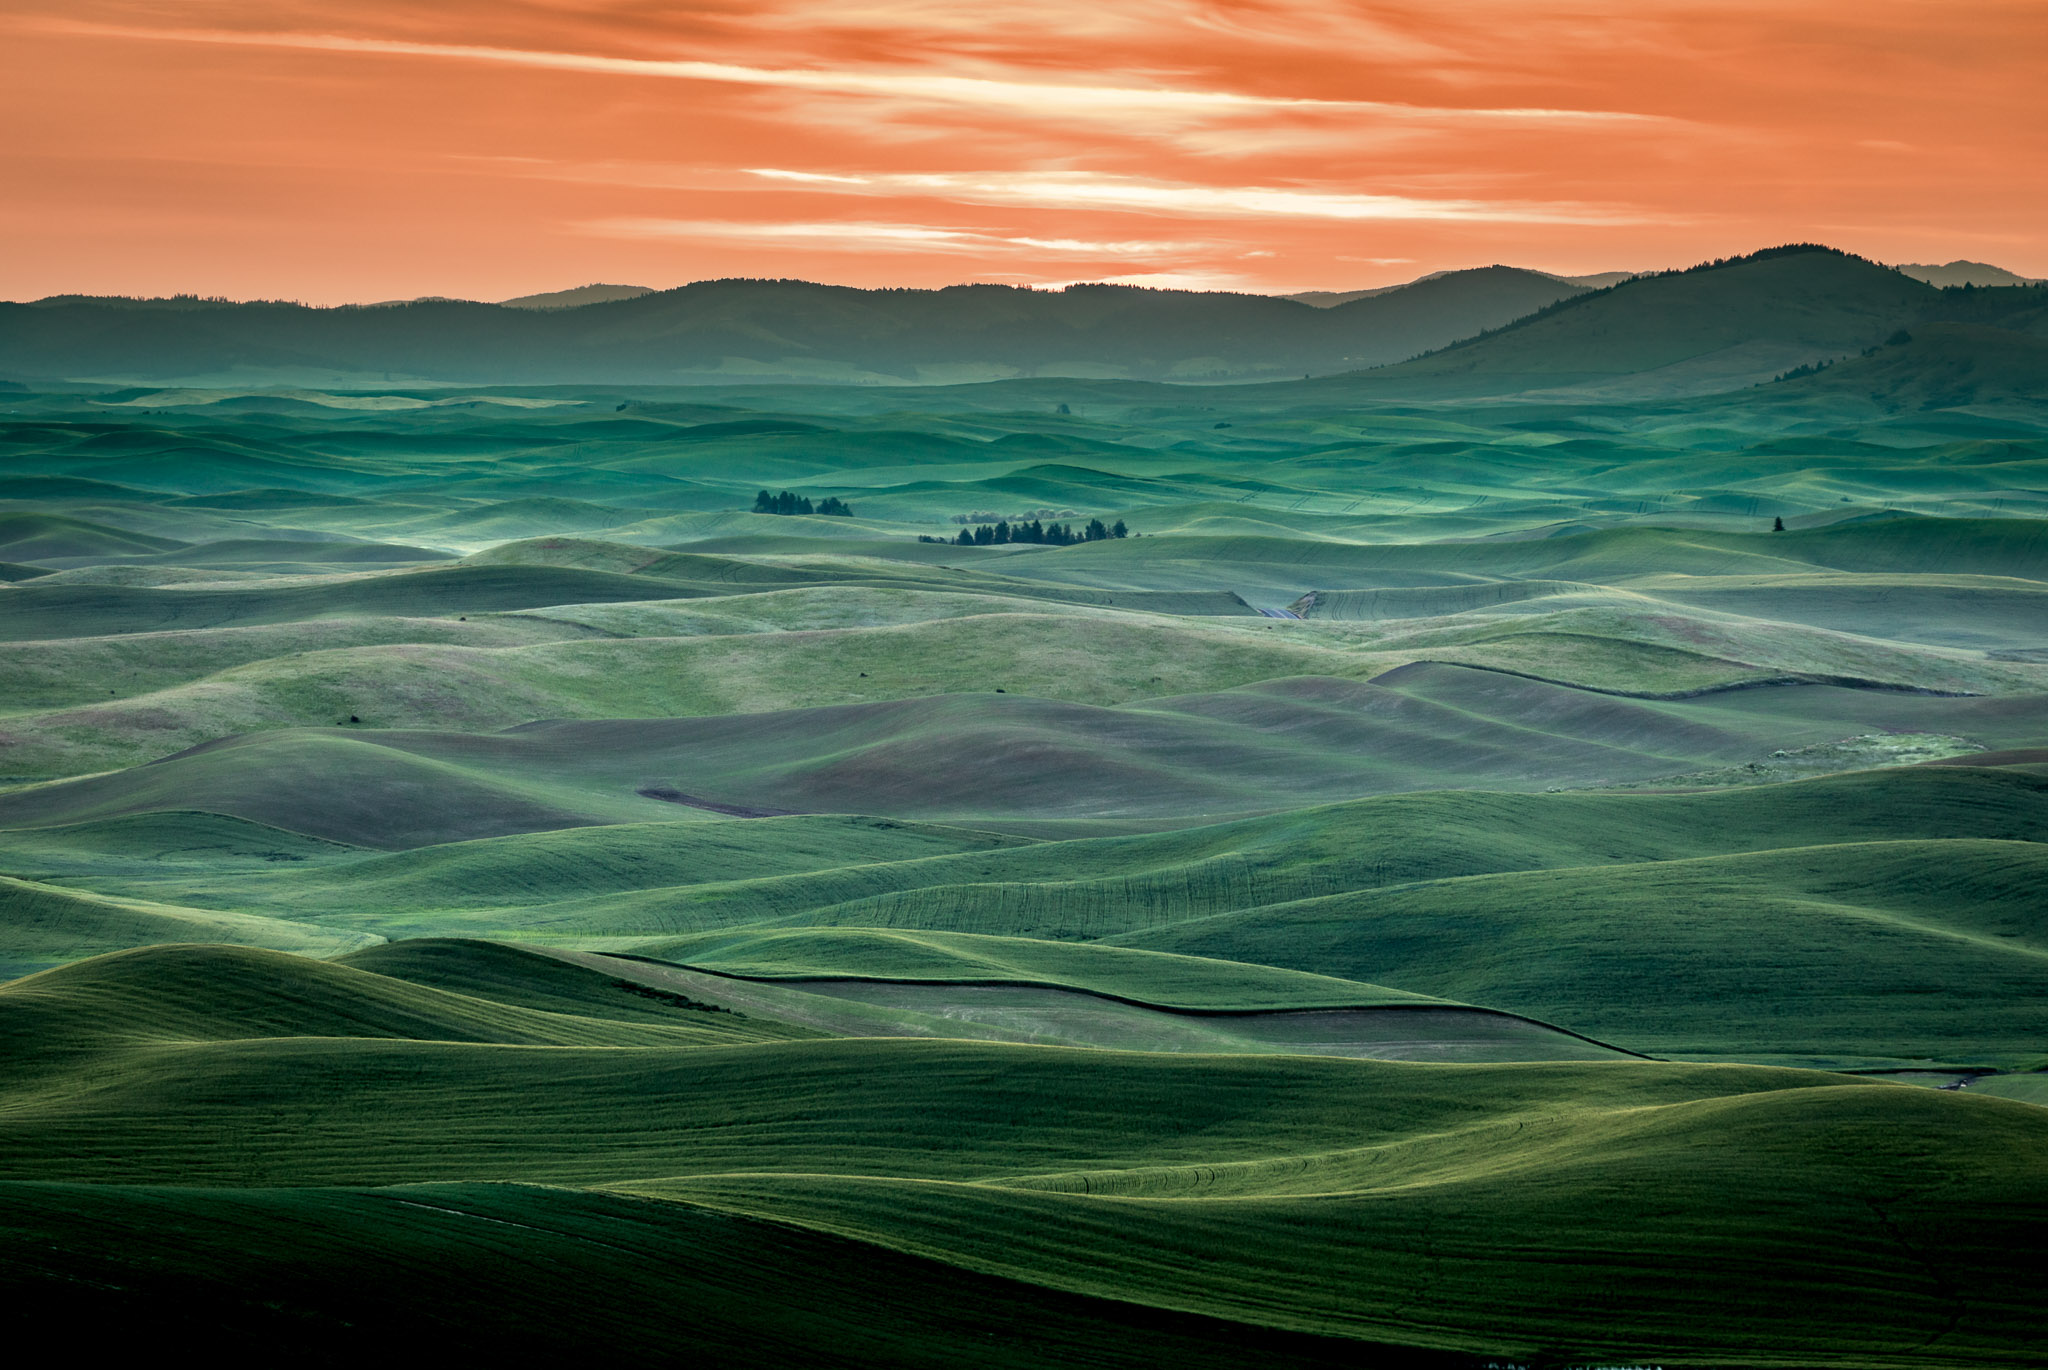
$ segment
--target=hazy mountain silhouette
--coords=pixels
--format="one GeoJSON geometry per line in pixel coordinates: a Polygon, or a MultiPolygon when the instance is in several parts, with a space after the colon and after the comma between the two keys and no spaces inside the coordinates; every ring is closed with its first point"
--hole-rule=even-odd
{"type": "Polygon", "coordinates": [[[1278,297],[1085,285],[1052,292],[983,284],[932,290],[867,290],[791,281],[721,280],[577,305],[576,299],[638,288],[597,285],[500,304],[435,299],[323,310],[285,302],[64,297],[0,306],[0,375],[222,385],[450,383],[538,384],[805,381],[942,383],[1035,376],[1200,381],[1299,379],[1421,398],[1539,393],[1583,402],[1712,394],[1785,379],[1864,355],[1928,324],[1947,323],[1991,331],[1846,372],[1867,377],[1880,404],[1915,407],[1932,394],[2038,392],[2038,355],[2024,348],[2002,363],[1996,337],[2048,333],[2048,286],[1939,288],[1889,267],[1824,247],[1796,245],[1587,290],[1541,273],[1499,266],[1441,274],[1326,308],[1278,297]],[[1950,376],[1923,395],[1900,376],[1923,365],[1950,376]],[[1983,375],[1971,382],[1957,371],[1967,350],[1983,375]]]}
{"type": "Polygon", "coordinates": [[[2000,287],[2041,283],[2038,278],[2027,278],[1995,265],[1960,259],[1939,265],[1914,263],[1898,265],[1895,269],[1916,279],[1941,287],[1969,285],[1976,287],[2000,287]]]}
{"type": "Polygon", "coordinates": [[[651,287],[594,283],[582,287],[527,295],[497,302],[507,307],[535,309],[561,309],[634,298],[657,292],[651,287]]]}
{"type": "MultiPolygon", "coordinates": [[[[1317,290],[1291,293],[1281,297],[1322,308],[1327,308],[1404,289],[1409,286],[1460,273],[1438,271],[1419,277],[1414,281],[1395,285],[1344,291],[1317,290]]],[[[1637,273],[1622,271],[1611,271],[1582,276],[1570,276],[1537,271],[1532,274],[1586,289],[1601,289],[1631,278],[1637,273]]],[[[1491,269],[1514,270],[1518,269],[1497,267],[1491,269]]]]}
{"type": "Polygon", "coordinates": [[[65,297],[0,306],[0,375],[159,381],[230,377],[252,383],[303,378],[519,383],[657,383],[762,379],[942,381],[1049,375],[1199,380],[1277,378],[1396,362],[1527,314],[1578,289],[1538,273],[1491,267],[1449,274],[1328,310],[1266,296],[1083,285],[1052,292],[983,284],[932,290],[867,290],[791,281],[725,280],[566,308],[429,300],[373,307],[311,308],[296,304],[65,297]]]}

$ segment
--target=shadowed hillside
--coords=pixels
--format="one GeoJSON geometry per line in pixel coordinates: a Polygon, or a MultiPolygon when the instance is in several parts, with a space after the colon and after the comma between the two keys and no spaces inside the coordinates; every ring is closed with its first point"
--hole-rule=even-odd
{"type": "Polygon", "coordinates": [[[1450,274],[1324,311],[1287,299],[1091,285],[1046,292],[985,284],[929,290],[862,290],[792,281],[725,280],[608,299],[573,291],[560,305],[522,299],[499,306],[444,299],[324,310],[291,305],[57,297],[26,305],[0,304],[0,371],[27,376],[176,380],[234,372],[242,375],[340,373],[460,383],[665,383],[758,378],[902,382],[994,379],[1014,375],[1071,375],[1198,380],[1292,375],[1397,361],[1507,321],[1580,289],[1539,273],[1493,267],[1450,274]]]}
{"type": "Polygon", "coordinates": [[[1586,398],[1660,397],[1728,391],[1797,368],[1856,354],[1917,323],[1957,316],[1980,317],[1988,310],[2039,315],[2039,290],[1994,291],[1985,301],[1950,299],[1943,291],[1891,269],[1829,249],[1800,245],[1685,270],[1640,277],[1562,302],[1514,325],[1362,379],[1377,392],[1440,396],[1473,396],[1553,389],[1586,398]]]}

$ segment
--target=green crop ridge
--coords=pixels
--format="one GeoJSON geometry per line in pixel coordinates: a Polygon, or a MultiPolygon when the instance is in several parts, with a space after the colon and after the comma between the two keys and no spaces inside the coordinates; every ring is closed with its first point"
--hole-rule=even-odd
{"type": "MultiPolygon", "coordinates": [[[[1461,1349],[1499,1346],[1502,1301],[1515,1312],[1510,1347],[1562,1336],[1604,1350],[1681,1340],[1702,1362],[1739,1363],[1812,1336],[1871,1362],[1957,1310],[1915,1255],[1932,1249],[1971,1291],[1950,1323],[1954,1363],[1992,1356],[2030,1305],[2002,1258],[2029,1228],[2034,1158],[2048,1143],[2048,1116],[2005,1100],[1960,1098],[1797,1071],[1653,1065],[1419,1067],[1281,1057],[1184,1057],[935,1042],[789,1042],[706,1051],[684,1047],[517,1047],[381,1036],[201,1040],[186,1026],[176,1038],[102,1050],[89,1091],[16,1062],[4,1173],[11,1182],[61,1175],[88,1131],[101,1182],[216,1187],[444,1183],[454,1177],[620,1188],[845,1235],[983,1273],[1266,1325],[1461,1349]],[[1647,1278],[1643,1300],[1597,1327],[1560,1295],[1592,1276],[1594,1252],[1619,1252],[1647,1278]],[[1765,1311],[1733,1324],[1721,1312],[1735,1292],[1796,1277],[1830,1293],[1804,1305],[1805,1331],[1765,1311]],[[1712,1220],[1736,1182],[1798,1212],[1797,1242],[1758,1244],[1753,1225],[1712,1220]],[[1948,1169],[1946,1197],[2001,1216],[1963,1229],[1941,1221],[1943,1201],[1895,1197],[1925,1166],[1948,1169]],[[247,1102],[288,1082],[297,1125],[251,1149],[263,1126],[247,1102]],[[1934,1150],[1881,1162],[1866,1139],[1904,1126],[1934,1150]],[[1500,1216],[1550,1232],[1539,1259],[1497,1241],[1500,1216]],[[1717,1253],[1717,1295],[1672,1273],[1696,1263],[1703,1244],[1717,1253]],[[1426,1317],[1411,1312],[1418,1280],[1452,1251],[1457,1275],[1435,1274],[1426,1317]],[[1856,1252],[1854,1262],[1812,1260],[1821,1249],[1856,1252]],[[1053,1127],[1036,1100],[1063,1099],[1053,1127]],[[1172,1252],[1208,1251],[1197,1268],[1172,1252]]],[[[75,994],[45,1008],[44,1032],[107,1007],[75,994]]],[[[45,975],[15,987],[2,1002],[54,994],[45,975]]]]}
{"type": "Polygon", "coordinates": [[[77,1052],[104,1052],[138,1045],[300,1039],[399,1039],[412,1041],[594,1046],[663,1045],[686,1047],[810,1035],[772,1023],[720,1013],[678,1010],[657,1022],[524,1007],[284,953],[222,946],[158,946],[111,954],[0,985],[0,1023],[19,1063],[77,1052]]]}
{"type": "Polygon", "coordinates": [[[793,979],[740,978],[622,953],[602,954],[556,949],[553,956],[652,989],[841,1036],[947,1039],[1170,1053],[1333,1056],[1360,1059],[1472,1062],[1605,1060],[1630,1054],[1554,1027],[1492,1010],[1414,1000],[1365,1007],[1221,1009],[1160,1008],[1137,999],[1056,984],[1010,981],[910,981],[844,977],[793,979]]]}
{"type": "MultiPolygon", "coordinates": [[[[630,1326],[651,1345],[682,1345],[720,1365],[762,1370],[795,1364],[977,1365],[1022,1370],[1063,1362],[1135,1370],[1160,1363],[1224,1370],[1250,1359],[1285,1370],[1352,1365],[1363,1348],[1353,1339],[1299,1335],[1004,1280],[788,1224],[618,1194],[507,1184],[219,1190],[91,1184],[0,1184],[0,1238],[10,1251],[0,1288],[56,1317],[118,1316],[205,1327],[238,1344],[293,1344],[310,1324],[323,1341],[310,1355],[484,1357],[510,1364],[588,1355],[594,1326],[630,1326]]],[[[1389,1350],[1404,1365],[1422,1363],[1406,1348],[1389,1350]]]]}
{"type": "Polygon", "coordinates": [[[908,932],[853,928],[819,928],[703,935],[662,944],[663,959],[723,975],[774,981],[852,978],[940,984],[1004,983],[1077,990],[1152,1007],[1221,1012],[1293,1008],[1334,1008],[1442,1003],[1424,996],[1320,976],[1275,974],[1269,967],[1025,938],[928,931],[908,932]]]}
{"type": "MultiPolygon", "coordinates": [[[[1514,789],[1644,782],[1755,761],[1772,750],[1889,732],[1964,737],[1954,751],[2028,746],[2039,699],[1946,701],[1901,692],[1789,686],[1674,701],[1624,699],[1461,667],[1416,664],[1367,682],[1314,676],[1107,708],[995,691],[716,717],[572,719],[482,735],[417,728],[372,730],[369,721],[321,731],[277,729],[199,745],[153,764],[39,791],[33,803],[0,794],[0,826],[46,825],[163,807],[210,810],[343,841],[396,847],[586,824],[684,817],[677,807],[732,813],[874,813],[939,823],[1056,818],[1198,819],[1433,787],[1514,789]],[[345,794],[297,783],[305,775],[346,777],[345,794]],[[438,787],[448,801],[422,803],[438,787]]],[[[431,677],[431,690],[459,693],[460,677],[431,677]]]]}
{"type": "Polygon", "coordinates": [[[884,292],[734,280],[545,310],[440,300],[366,309],[63,297],[1,308],[0,709],[0,1303],[113,1347],[127,1329],[267,1365],[688,1358],[726,1366],[1310,1367],[1974,1370],[2039,1362],[2038,1255],[2048,1223],[2048,408],[2040,381],[2048,287],[1941,289],[1827,248],[1797,245],[1596,290],[1496,267],[1332,305],[1111,287],[884,292]],[[548,385],[434,380],[486,341],[548,385]],[[753,513],[764,489],[849,514],[753,513]]]}
{"type": "Polygon", "coordinates": [[[344,952],[380,939],[373,934],[342,931],[273,916],[210,911],[91,894],[62,887],[0,876],[0,974],[18,975],[93,954],[158,943],[236,943],[315,955],[344,952]]]}
{"type": "MultiPolygon", "coordinates": [[[[1679,1344],[1670,1359],[1703,1364],[1957,1362],[2000,1357],[2029,1314],[2007,1262],[2038,1212],[2007,1210],[1970,1255],[1945,1242],[1942,1272],[1932,1276],[1912,1244],[1941,1225],[1940,1204],[1842,1188],[1815,1196],[1819,1171],[1845,1177],[1857,1164],[1845,1149],[1875,1144],[1907,1118],[1954,1138],[1939,1103],[1836,1090],[1790,1091],[1476,1129],[1417,1147],[1373,1147],[1300,1159],[1010,1177],[1002,1182],[852,1177],[678,1179],[628,1189],[787,1220],[1074,1291],[1111,1289],[1255,1320],[1476,1351],[1475,1325],[1521,1329],[1520,1349],[1563,1342],[1612,1359],[1679,1344]],[[1745,1216],[1756,1201],[1788,1208],[1798,1215],[1798,1245],[1755,1245],[1745,1216]],[[1635,1275],[1633,1298],[1590,1319],[1574,1305],[1611,1273],[1619,1257],[1635,1275]],[[1715,1304],[1766,1271],[1808,1294],[1793,1305],[1715,1304]],[[1193,1280],[1172,1253],[1192,1247],[1224,1254],[1193,1280]],[[1685,1273],[1700,1259],[1746,1268],[1726,1282],[1685,1273]],[[1516,1231],[1545,1233],[1541,1254],[1502,1236],[1503,1219],[1516,1231]],[[1854,1333],[1832,1323],[1851,1308],[1868,1321],[1854,1333]],[[1815,1304],[1831,1309],[1825,1327],[1809,1319],[1815,1304]],[[1276,1227],[1289,1233],[1284,1249],[1269,1242],[1276,1227]]],[[[1957,1190],[2011,1195],[2029,1161],[1974,1170],[1957,1190]]],[[[1996,1122],[2014,1144],[2043,1124],[2007,1106],[1996,1122]]]]}
{"type": "Polygon", "coordinates": [[[1521,1011],[1658,1055],[1750,1055],[1770,1041],[1782,1059],[1848,1061],[1860,1054],[1952,1060],[1973,1050],[2000,1064],[2014,1062],[2047,1030],[2048,936],[2036,892],[2048,874],[2048,848],[2038,843],[1957,840],[1851,844],[1622,866],[1463,877],[1221,914],[1117,939],[1122,944],[1313,969],[1521,1011]],[[1747,1005],[1739,1022],[1720,1009],[1730,1001],[1747,1005]]]}

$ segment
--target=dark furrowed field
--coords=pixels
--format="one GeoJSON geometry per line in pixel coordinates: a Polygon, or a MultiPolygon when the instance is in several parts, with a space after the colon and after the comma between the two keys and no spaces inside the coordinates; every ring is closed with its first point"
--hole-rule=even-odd
{"type": "Polygon", "coordinates": [[[2048,417],[1988,362],[1968,400],[1912,395],[1901,355],[1973,359],[1996,341],[1965,319],[1808,377],[1702,398],[1602,353],[1566,375],[1528,337],[1582,326],[1565,314],[1370,376],[1215,389],[1049,377],[954,387],[500,387],[461,395],[53,385],[7,394],[0,452],[0,1289],[50,1316],[129,1320],[259,1360],[619,1354],[739,1365],[1976,1367],[2038,1361],[2033,1270],[2048,1224],[2048,417]],[[753,512],[782,491],[847,514],[753,512]]]}

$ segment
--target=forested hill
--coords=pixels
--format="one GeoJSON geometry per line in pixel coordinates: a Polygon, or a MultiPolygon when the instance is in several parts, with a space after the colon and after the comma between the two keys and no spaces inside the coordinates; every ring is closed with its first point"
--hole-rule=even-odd
{"type": "Polygon", "coordinates": [[[1965,325],[2022,335],[2048,335],[2048,288],[2028,285],[1990,289],[1937,287],[1862,258],[1816,245],[1792,245],[1682,270],[1637,277],[1605,289],[1580,293],[1505,327],[1354,379],[1362,388],[1407,396],[1455,397],[1551,391],[1572,399],[1622,399],[1714,393],[1805,374],[1903,342],[1926,325],[1965,325]]]}
{"type": "Polygon", "coordinates": [[[1085,285],[1052,292],[981,284],[934,290],[866,290],[793,281],[721,280],[577,307],[541,310],[447,299],[334,309],[271,303],[57,297],[29,304],[0,304],[0,377],[22,380],[77,379],[347,383],[351,378],[483,383],[662,383],[772,379],[879,383],[973,381],[1043,374],[1199,381],[1295,378],[1397,362],[1501,325],[1579,292],[1580,287],[1535,272],[1491,266],[1444,275],[1326,310],[1278,297],[1085,285]]]}

